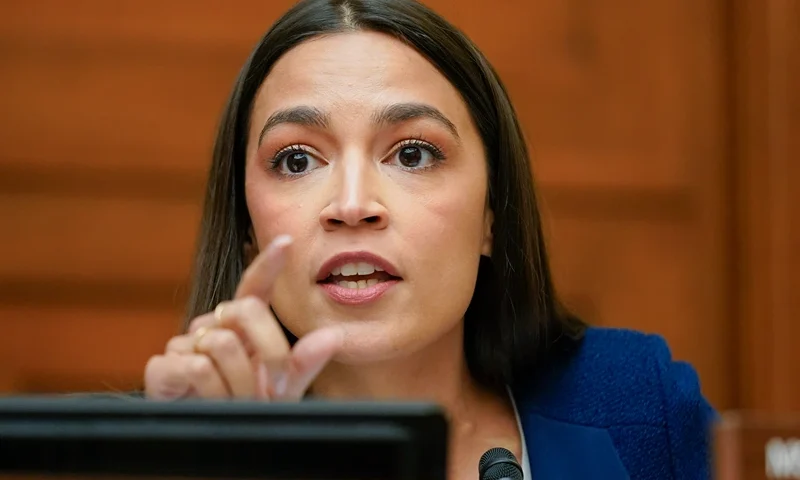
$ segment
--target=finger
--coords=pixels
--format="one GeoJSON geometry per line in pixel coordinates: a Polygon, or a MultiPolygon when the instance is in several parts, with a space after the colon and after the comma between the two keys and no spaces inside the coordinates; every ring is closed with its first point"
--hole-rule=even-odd
{"type": "Polygon", "coordinates": [[[270,400],[270,393],[269,376],[267,370],[266,364],[260,362],[256,360],[254,363],[256,374],[256,398],[262,400],[270,400]]]}
{"type": "Polygon", "coordinates": [[[256,391],[256,380],[251,361],[236,333],[228,329],[212,329],[202,336],[194,347],[198,352],[208,355],[213,361],[232,395],[237,398],[254,398],[256,391]]]}
{"type": "Polygon", "coordinates": [[[199,397],[209,399],[213,399],[230,398],[230,393],[214,363],[209,356],[201,354],[175,356],[184,362],[185,373],[190,380],[191,386],[199,397]]]}
{"type": "Polygon", "coordinates": [[[210,312],[199,316],[192,320],[189,326],[188,333],[192,334],[196,332],[202,328],[211,328],[217,326],[218,322],[214,315],[214,312],[210,312]]]}
{"type": "Polygon", "coordinates": [[[282,235],[275,238],[266,249],[257,256],[243,274],[234,297],[238,299],[250,296],[255,296],[267,302],[275,281],[284,265],[287,251],[292,242],[292,238],[287,235],[282,235]]]}
{"type": "Polygon", "coordinates": [[[166,348],[166,353],[189,354],[197,353],[198,344],[202,338],[202,337],[215,330],[213,327],[202,327],[202,329],[198,329],[188,334],[180,335],[171,338],[168,342],[166,348]]]}
{"type": "MultiPolygon", "coordinates": [[[[197,317],[191,322],[188,332],[189,336],[195,335],[203,329],[209,329],[216,328],[221,326],[219,316],[229,302],[222,302],[214,312],[207,313],[197,317]]],[[[230,329],[239,335],[240,339],[244,345],[247,352],[253,353],[254,351],[248,339],[243,333],[238,325],[229,322],[225,327],[230,329]]]]}
{"type": "Polygon", "coordinates": [[[264,302],[253,296],[248,296],[225,304],[219,319],[220,326],[233,328],[239,331],[245,338],[245,342],[249,352],[268,364],[273,363],[279,364],[287,358],[291,349],[280,325],[264,302]]]}
{"type": "Polygon", "coordinates": [[[172,400],[184,397],[190,392],[192,385],[190,380],[186,373],[186,369],[183,358],[177,355],[157,355],[152,357],[148,362],[145,369],[145,393],[146,397],[158,400],[172,400]]]}
{"type": "Polygon", "coordinates": [[[299,339],[292,350],[288,364],[288,377],[285,391],[280,384],[274,385],[276,398],[297,400],[301,399],[313,381],[334,356],[343,348],[343,336],[340,328],[323,328],[314,331],[299,339]]]}
{"type": "Polygon", "coordinates": [[[194,353],[195,343],[195,335],[180,335],[172,338],[168,341],[166,348],[166,353],[187,354],[194,353]]]}

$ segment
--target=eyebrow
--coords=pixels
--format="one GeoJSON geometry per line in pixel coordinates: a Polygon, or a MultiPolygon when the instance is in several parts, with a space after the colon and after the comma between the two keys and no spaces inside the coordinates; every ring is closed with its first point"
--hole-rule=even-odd
{"type": "Polygon", "coordinates": [[[258,144],[260,145],[265,135],[271,130],[281,124],[294,124],[302,126],[322,128],[323,129],[328,128],[330,121],[328,115],[316,108],[308,106],[298,106],[274,112],[268,119],[260,133],[258,144]]]}
{"type": "Polygon", "coordinates": [[[392,125],[419,118],[426,118],[431,119],[443,125],[458,141],[460,138],[457,128],[441,111],[430,105],[419,103],[398,103],[386,107],[377,112],[373,116],[373,123],[380,125],[392,125]]]}
{"type": "MultiPolygon", "coordinates": [[[[456,139],[460,140],[457,128],[441,111],[430,105],[419,103],[397,103],[385,107],[373,114],[372,120],[375,125],[393,125],[420,118],[432,119],[447,128],[456,139]]],[[[289,124],[326,129],[330,124],[330,116],[314,107],[306,106],[297,106],[275,112],[269,117],[260,133],[258,143],[260,145],[264,137],[269,131],[282,124],[289,124]]]]}

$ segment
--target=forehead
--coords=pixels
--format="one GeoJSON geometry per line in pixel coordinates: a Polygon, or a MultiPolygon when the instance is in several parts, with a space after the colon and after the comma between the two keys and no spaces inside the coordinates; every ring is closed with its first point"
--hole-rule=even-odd
{"type": "Polygon", "coordinates": [[[348,32],[319,37],[300,44],[289,51],[276,63],[258,93],[254,107],[254,119],[264,119],[273,111],[301,104],[310,105],[330,112],[333,117],[340,115],[371,115],[375,108],[398,102],[424,102],[435,106],[457,123],[468,119],[468,112],[458,92],[440,72],[423,56],[403,42],[384,34],[372,32],[348,32]]]}

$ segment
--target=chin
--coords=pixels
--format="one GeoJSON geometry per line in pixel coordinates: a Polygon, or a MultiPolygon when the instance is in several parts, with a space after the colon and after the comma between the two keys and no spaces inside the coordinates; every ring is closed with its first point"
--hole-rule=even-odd
{"type": "Polygon", "coordinates": [[[409,339],[400,338],[383,328],[376,328],[365,325],[347,325],[345,329],[345,338],[342,350],[335,358],[336,362],[351,365],[361,365],[378,363],[393,360],[407,355],[421,348],[421,345],[416,345],[409,339]]]}
{"type": "Polygon", "coordinates": [[[333,358],[333,361],[339,364],[353,366],[373,365],[393,360],[397,357],[385,351],[375,349],[349,348],[345,348],[333,358]]]}
{"type": "Polygon", "coordinates": [[[343,349],[335,359],[339,363],[350,365],[366,365],[392,361],[413,355],[437,343],[447,336],[448,329],[441,330],[433,329],[428,330],[416,328],[406,323],[399,325],[388,325],[377,322],[361,323],[349,322],[344,325],[345,337],[343,349]]]}
{"type": "Polygon", "coordinates": [[[449,343],[453,340],[461,347],[463,341],[460,329],[463,323],[457,313],[443,312],[435,312],[439,315],[426,316],[417,311],[398,315],[392,315],[388,313],[403,308],[399,305],[383,306],[379,309],[345,309],[345,311],[332,311],[327,308],[308,308],[315,313],[300,316],[307,318],[326,318],[324,322],[310,324],[292,321],[300,318],[286,317],[288,329],[296,335],[302,336],[318,328],[334,326],[343,330],[344,336],[343,348],[333,360],[338,363],[346,365],[367,365],[393,361],[416,354],[442,342],[449,343]]]}

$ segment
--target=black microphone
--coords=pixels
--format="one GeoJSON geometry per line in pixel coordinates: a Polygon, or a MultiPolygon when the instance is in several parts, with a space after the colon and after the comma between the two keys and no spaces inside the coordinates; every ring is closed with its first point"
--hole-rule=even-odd
{"type": "Polygon", "coordinates": [[[505,448],[497,447],[484,452],[479,462],[479,480],[523,480],[523,472],[514,454],[505,448]]]}

